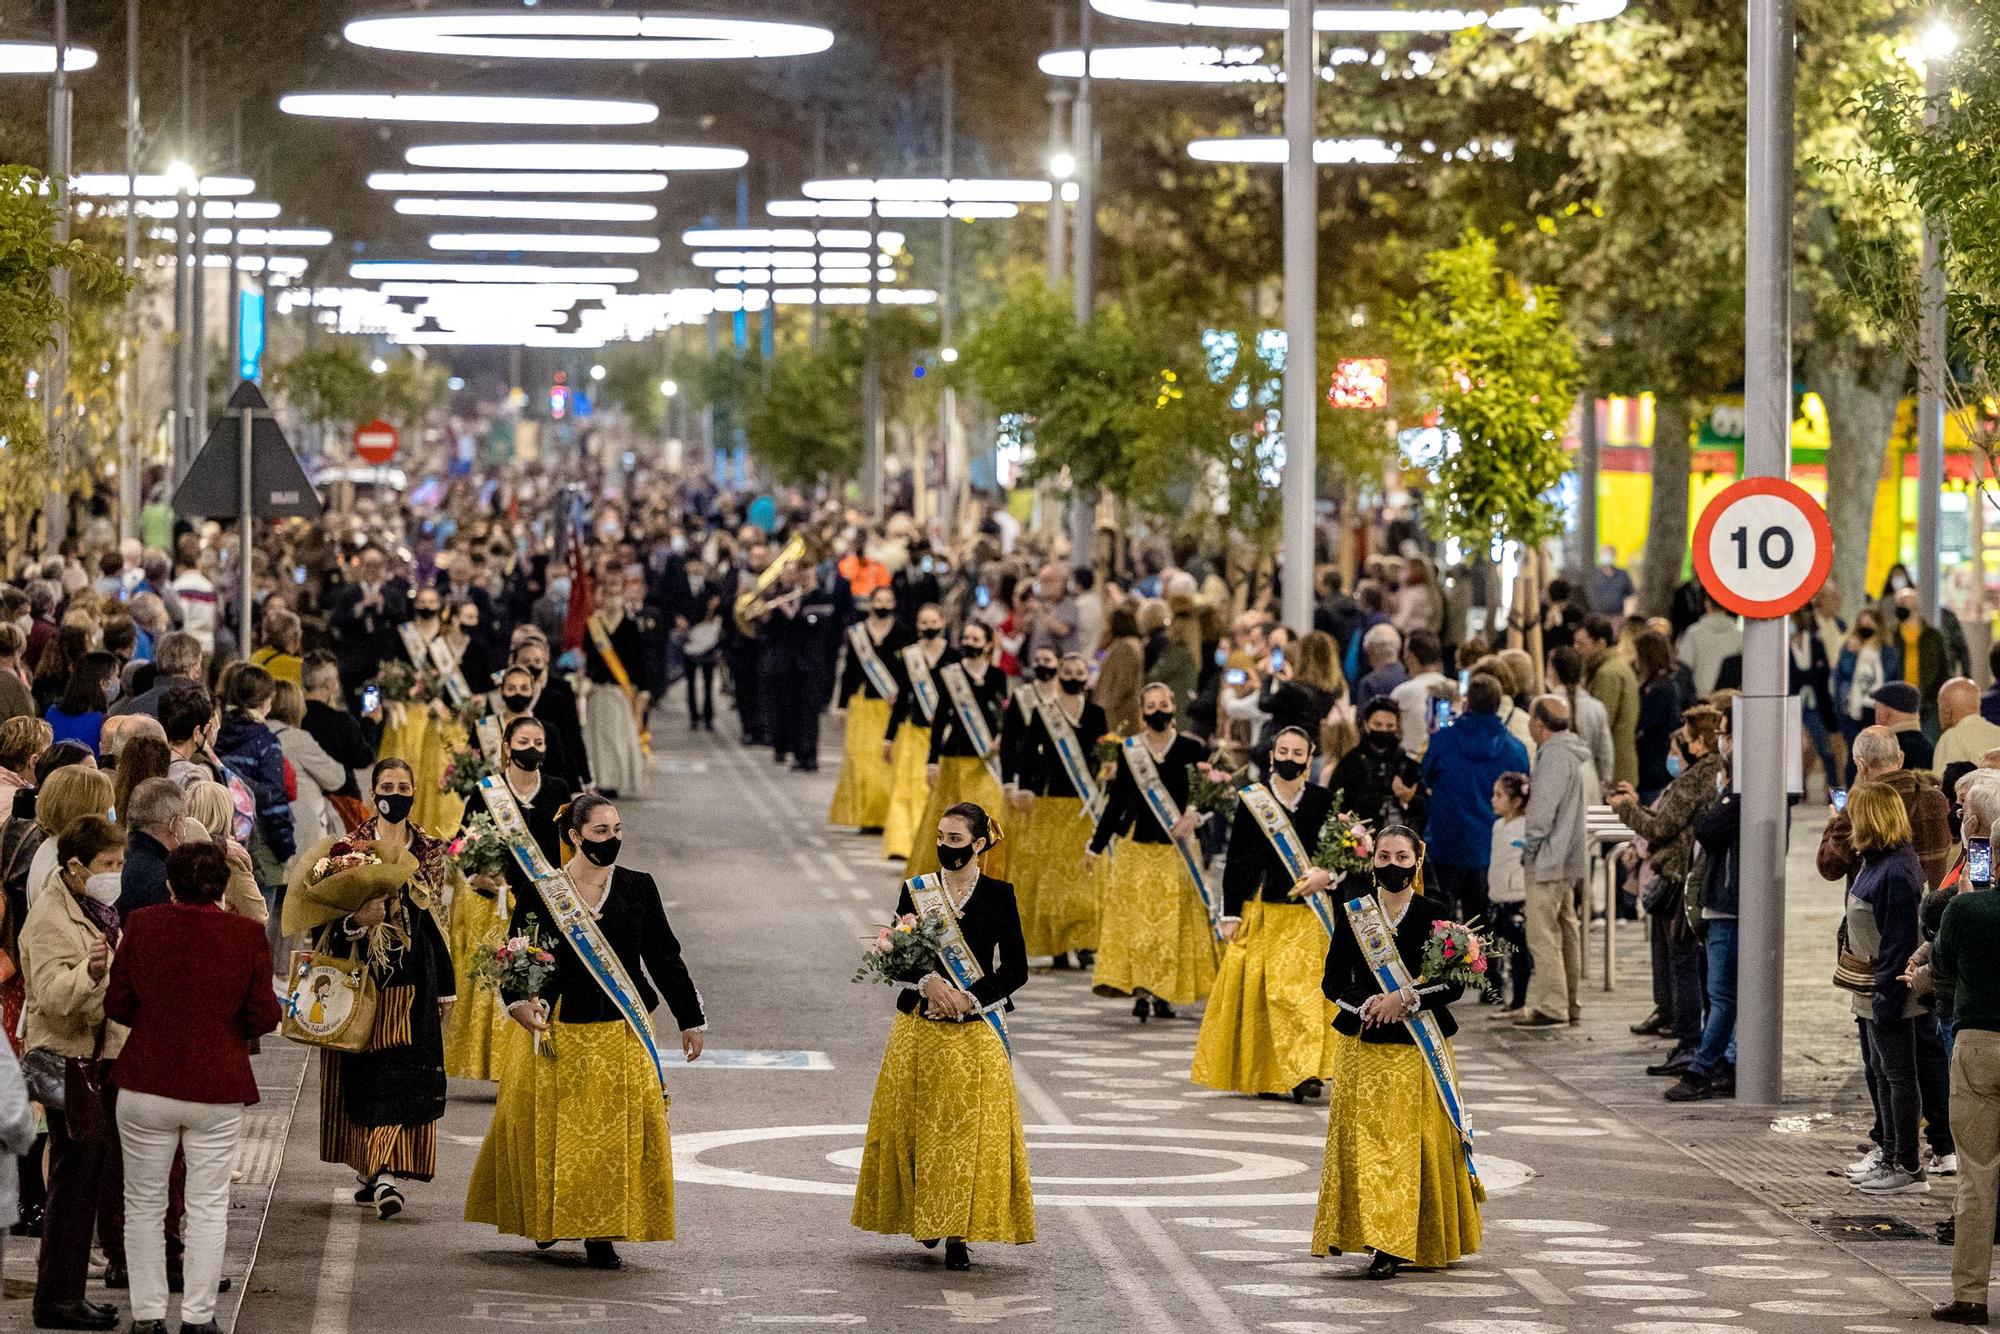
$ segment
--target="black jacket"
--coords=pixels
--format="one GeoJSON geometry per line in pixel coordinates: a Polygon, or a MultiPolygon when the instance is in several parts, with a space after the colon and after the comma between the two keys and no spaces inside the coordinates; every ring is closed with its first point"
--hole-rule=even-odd
{"type": "MultiPolygon", "coordinates": [[[[532,801],[516,800],[532,840],[552,867],[561,867],[561,839],[556,817],[576,793],[563,780],[544,772],[539,786],[532,801]]],[[[518,899],[535,897],[532,883],[511,853],[503,862],[503,874],[510,891],[518,899]]],[[[465,805],[466,819],[477,813],[491,813],[482,790],[475,792],[465,805]]],[[[490,892],[473,887],[475,893],[491,899],[490,892]]]]}
{"type": "MultiPolygon", "coordinates": [[[[621,866],[614,868],[597,923],[639,994],[639,1002],[650,1014],[664,997],[678,1027],[684,1031],[706,1023],[701,998],[682,959],[678,941],[668,923],[658,886],[649,874],[621,866]]],[[[548,910],[536,894],[518,896],[510,923],[510,935],[525,933],[528,917],[534,916],[536,933],[556,959],[554,972],[541,997],[565,1024],[619,1022],[624,1018],[584,966],[572,947],[553,927],[548,910]]],[[[528,997],[503,990],[502,1000],[510,1005],[528,997]]]]}
{"type": "Polygon", "coordinates": [[[543,683],[532,710],[533,714],[543,722],[549,744],[545,772],[560,779],[577,790],[591,782],[588,756],[581,729],[580,714],[575,694],[567,679],[551,673],[543,683]]]}
{"type": "MultiPolygon", "coordinates": [[[[1010,780],[1032,795],[1062,798],[1080,797],[1057,751],[1051,733],[1039,713],[1033,723],[1019,723],[1019,708],[1009,709],[1008,724],[1013,745],[1010,753],[1003,754],[1003,763],[1012,765],[1006,771],[1010,780]]],[[[1082,751],[1082,762],[1088,772],[1095,774],[1099,766],[1094,747],[1110,729],[1104,709],[1086,698],[1081,714],[1071,728],[1082,751]]],[[[1060,703],[1043,707],[1061,707],[1060,703]]]]}
{"type": "MultiPolygon", "coordinates": [[[[1275,903],[1297,902],[1288,896],[1294,881],[1246,802],[1239,802],[1233,821],[1223,880],[1224,914],[1240,918],[1246,903],[1253,898],[1275,903]]],[[[1333,806],[1332,789],[1308,783],[1302,790],[1296,811],[1289,812],[1291,823],[1308,862],[1317,847],[1322,827],[1333,806]]]]}
{"type": "MultiPolygon", "coordinates": [[[[972,741],[960,720],[950,692],[940,672],[938,681],[939,691],[938,718],[933,722],[928,761],[935,763],[946,757],[970,757],[976,754],[972,741]]],[[[985,717],[988,729],[997,743],[1008,707],[1008,680],[990,661],[983,678],[974,680],[968,670],[966,677],[976,704],[985,717]]]]}
{"type": "Polygon", "coordinates": [[[343,679],[356,691],[374,676],[384,660],[405,655],[398,627],[411,621],[409,585],[399,577],[386,580],[381,589],[381,608],[361,608],[363,590],[359,584],[343,585],[332,598],[331,630],[341,662],[343,679]]]}
{"type": "Polygon", "coordinates": [[[1358,815],[1376,830],[1397,822],[1419,830],[1425,827],[1428,811],[1428,796],[1423,790],[1421,764],[1401,748],[1400,739],[1394,747],[1379,751],[1369,746],[1365,732],[1362,743],[1344,756],[1325,780],[1327,787],[1341,795],[1343,808],[1358,815]],[[1399,777],[1417,792],[1406,808],[1395,797],[1393,780],[1399,777]]]}
{"type": "Polygon", "coordinates": [[[168,902],[170,898],[165,867],[167,848],[151,835],[141,831],[134,831],[128,839],[117,908],[121,922],[140,909],[168,902]]]}
{"type": "MultiPolygon", "coordinates": [[[[1339,1006],[1334,1025],[1337,1031],[1370,1043],[1414,1045],[1405,1024],[1363,1026],[1357,1010],[1367,998],[1381,993],[1343,908],[1337,905],[1338,931],[1330,947],[1323,982],[1323,994],[1339,1006]]],[[[1422,976],[1422,950],[1434,922],[1454,920],[1443,904],[1419,894],[1412,897],[1407,912],[1395,932],[1398,951],[1412,980],[1422,976]]],[[[1456,984],[1434,983],[1417,985],[1423,1011],[1435,1015],[1442,1037],[1451,1038],[1458,1029],[1448,1007],[1462,996],[1463,988],[1456,984]]]]}
{"type": "Polygon", "coordinates": [[[1741,799],[1733,793],[1696,815],[1692,823],[1693,834],[1708,859],[1707,873],[1700,893],[1700,908],[1732,919],[1739,913],[1740,877],[1739,843],[1741,818],[1741,799]]]}
{"type": "MultiPolygon", "coordinates": [[[[893,741],[902,726],[908,723],[918,727],[930,727],[935,725],[935,720],[925,720],[916,699],[916,691],[909,686],[909,674],[905,670],[902,677],[904,687],[892,708],[891,717],[886,737],[893,741]]],[[[940,713],[949,711],[947,692],[939,674],[945,666],[960,659],[956,648],[947,646],[930,670],[930,677],[937,699],[940,713]]]]}
{"type": "MultiPolygon", "coordinates": [[[[1010,998],[1028,979],[1027,956],[1013,884],[982,875],[965,903],[958,925],[968,947],[984,975],[968,989],[983,1008],[992,1009],[997,1003],[1007,1012],[1014,1008],[1010,998]]],[[[922,1013],[921,997],[914,989],[898,991],[897,1008],[904,1013],[922,1013]]],[[[906,881],[899,893],[897,917],[916,912],[906,881]]],[[[977,1012],[954,1022],[983,1022],[977,1012]]]]}
{"type": "Polygon", "coordinates": [[[306,704],[301,726],[330,756],[348,770],[349,776],[345,785],[330,795],[360,797],[356,774],[368,772],[375,762],[381,727],[320,701],[309,700],[306,704]]]}
{"type": "MultiPolygon", "coordinates": [[[[1163,830],[1140,790],[1122,749],[1103,811],[1089,845],[1092,852],[1102,852],[1114,837],[1126,837],[1137,843],[1162,844],[1169,842],[1167,831],[1163,830]]],[[[1178,735],[1157,768],[1164,787],[1181,809],[1186,810],[1189,788],[1189,767],[1207,758],[1207,748],[1199,741],[1183,734],[1178,735]]]]}
{"type": "MultiPolygon", "coordinates": [[[[907,692],[907,678],[901,652],[903,648],[914,642],[914,635],[892,619],[887,633],[878,642],[870,635],[871,642],[875,642],[876,652],[896,686],[899,698],[907,692]]],[[[837,703],[844,704],[860,694],[869,699],[883,698],[869,680],[860,656],[850,645],[846,645],[844,666],[835,698],[837,703]]],[[[864,620],[862,634],[869,634],[864,620]]],[[[841,639],[847,639],[844,630],[841,639]]]]}

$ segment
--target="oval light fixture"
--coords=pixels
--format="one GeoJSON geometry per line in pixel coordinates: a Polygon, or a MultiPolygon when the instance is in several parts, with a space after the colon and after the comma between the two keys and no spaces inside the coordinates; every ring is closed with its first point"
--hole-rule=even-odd
{"type": "Polygon", "coordinates": [[[421,145],[406,149],[405,160],[415,167],[501,171],[563,171],[658,172],[738,169],[748,162],[748,153],[735,147],[598,142],[594,143],[481,143],[421,145]]]}
{"type": "Polygon", "coordinates": [[[653,205],[602,201],[502,199],[402,198],[394,202],[394,212],[410,216],[549,221],[633,222],[640,223],[653,221],[659,212],[653,205]]]}
{"type": "Polygon", "coordinates": [[[635,194],[664,192],[669,182],[664,174],[648,172],[564,172],[503,171],[497,172],[374,172],[367,177],[368,188],[388,192],[460,193],[479,194],[635,194]]]}
{"type": "MultiPolygon", "coordinates": [[[[1628,0],[1573,0],[1559,5],[1515,5],[1492,11],[1481,9],[1427,9],[1386,6],[1317,8],[1313,19],[1316,32],[1448,32],[1485,26],[1501,29],[1523,28],[1542,22],[1569,24],[1603,21],[1622,13],[1628,0]]],[[[1190,27],[1283,31],[1286,24],[1286,7],[1281,4],[1214,4],[1183,0],[1089,0],[1093,9],[1110,17],[1190,27]]]]}
{"type": "Polygon", "coordinates": [[[627,267],[563,266],[416,260],[359,260],[349,266],[349,276],[359,280],[417,280],[504,283],[546,283],[620,284],[637,281],[637,270],[627,267]]]}
{"type": "MultiPolygon", "coordinates": [[[[55,68],[55,47],[53,43],[33,41],[0,41],[0,75],[15,74],[28,75],[53,73],[55,68]]],[[[63,70],[68,73],[92,69],[98,62],[98,55],[93,49],[71,43],[64,47],[63,70]]]]}
{"type": "Polygon", "coordinates": [[[1053,188],[1047,180],[954,178],[950,180],[931,178],[831,178],[806,181],[801,192],[812,200],[913,201],[948,203],[1044,203],[1050,200],[1053,188]]]}
{"type": "Polygon", "coordinates": [[[281,112],[300,116],[377,121],[501,125],[595,126],[648,124],[658,119],[659,107],[648,101],[580,97],[474,94],[344,92],[287,93],[278,100],[281,112]]]}
{"type": "Polygon", "coordinates": [[[654,236],[578,235],[531,233],[441,233],[430,236],[428,242],[432,249],[452,251],[569,253],[582,254],[654,254],[660,249],[660,240],[654,236]]]}
{"type": "Polygon", "coordinates": [[[762,59],[813,54],[827,50],[834,41],[830,30],[813,24],[704,16],[629,15],[571,12],[494,12],[486,11],[371,16],[350,21],[343,30],[346,39],[358,45],[410,53],[495,59],[612,60],[616,61],[762,59]]]}
{"type": "MultiPolygon", "coordinates": [[[[134,183],[134,188],[128,191],[126,176],[122,173],[87,173],[71,177],[70,187],[73,193],[87,196],[124,197],[130,194],[142,198],[171,198],[178,194],[184,180],[177,174],[139,174],[134,183]]],[[[204,198],[247,195],[255,189],[255,182],[248,178],[225,176],[208,176],[198,180],[195,192],[204,198]]]]}

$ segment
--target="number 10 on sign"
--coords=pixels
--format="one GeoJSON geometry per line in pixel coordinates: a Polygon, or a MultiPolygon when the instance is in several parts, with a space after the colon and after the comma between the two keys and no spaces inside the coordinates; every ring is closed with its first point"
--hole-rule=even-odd
{"type": "Polygon", "coordinates": [[[1721,492],[1703,511],[1694,536],[1693,557],[1696,572],[1709,595],[1723,608],[1753,619],[1779,619],[1808,604],[1823,585],[1831,567],[1833,548],[1830,526],[1821,506],[1799,487],[1783,478],[1745,478],[1721,492]]]}

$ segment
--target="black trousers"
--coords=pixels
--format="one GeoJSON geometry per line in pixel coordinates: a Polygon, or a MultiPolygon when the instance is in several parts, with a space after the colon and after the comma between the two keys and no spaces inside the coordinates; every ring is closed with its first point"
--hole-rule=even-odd
{"type": "Polygon", "coordinates": [[[1434,865],[1426,868],[1431,884],[1428,890],[1449,906],[1458,921],[1463,922],[1486,919],[1489,915],[1487,876],[1488,868],[1483,866],[1474,867],[1434,865]]]}
{"type": "Polygon", "coordinates": [[[685,665],[685,684],[690,724],[712,724],[714,716],[714,681],[716,665],[712,657],[704,660],[687,659],[685,665]]]}
{"type": "Polygon", "coordinates": [[[753,642],[742,646],[729,654],[728,658],[742,740],[745,745],[762,745],[766,739],[766,719],[760,670],[758,646],[753,642]]]}
{"type": "Polygon", "coordinates": [[[765,681],[771,708],[769,738],[778,759],[789,758],[802,767],[815,769],[818,765],[820,721],[825,691],[819,680],[806,673],[783,672],[774,674],[765,681]]]}

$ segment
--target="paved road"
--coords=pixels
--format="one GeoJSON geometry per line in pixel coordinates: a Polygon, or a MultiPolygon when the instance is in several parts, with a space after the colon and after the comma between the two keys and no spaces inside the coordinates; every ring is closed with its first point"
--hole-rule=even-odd
{"type": "MultiPolygon", "coordinates": [[[[834,775],[794,776],[726,740],[688,738],[662,726],[658,797],[625,806],[629,858],[655,871],[711,1015],[710,1058],[672,1075],[680,1242],[626,1249],[628,1269],[609,1276],[584,1269],[576,1247],[546,1253],[460,1221],[464,1187],[492,1106],[488,1090],[458,1086],[444,1128],[440,1180],[411,1191],[411,1209],[387,1225],[347,1204],[347,1176],[314,1160],[316,1091],[309,1070],[260,1240],[251,1201],[235,1217],[258,1254],[236,1329],[281,1334],[530,1325],[612,1331],[854,1326],[911,1331],[970,1324],[1025,1330],[1274,1331],[1302,1334],[1424,1329],[1449,1334],[1700,1334],[1906,1330],[1922,1303],[1911,1289],[1699,1159],[1683,1118],[1663,1117],[1634,1080],[1609,1077],[1637,1054],[1616,1045],[1615,1010],[1639,1004],[1628,983],[1615,1006],[1594,1005],[1587,1035],[1498,1033],[1485,1014],[1469,1015],[1459,1051],[1492,1196],[1485,1253],[1448,1272],[1370,1284],[1355,1259],[1315,1260],[1307,1254],[1325,1111],[1212,1094],[1187,1083],[1193,1020],[1137,1025],[1122,1006],[1093,998],[1077,974],[1037,973],[1018,999],[1016,1067],[1037,1181],[1039,1242],[1030,1248],[975,1247],[976,1271],[948,1276],[930,1251],[850,1229],[846,1220],[873,1080],[891,1012],[887,990],[849,984],[861,937],[891,907],[897,878],[868,841],[823,825],[834,775]]],[[[9,1303],[8,1322],[25,1326],[23,1303],[9,1303]]],[[[1726,1110],[1700,1113],[1740,1131],[1726,1110]]]]}

